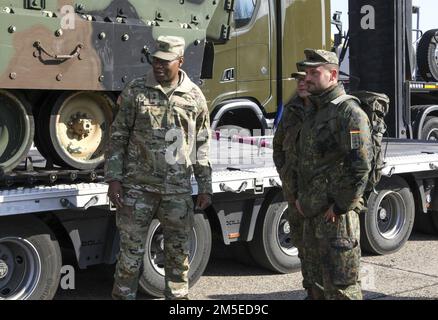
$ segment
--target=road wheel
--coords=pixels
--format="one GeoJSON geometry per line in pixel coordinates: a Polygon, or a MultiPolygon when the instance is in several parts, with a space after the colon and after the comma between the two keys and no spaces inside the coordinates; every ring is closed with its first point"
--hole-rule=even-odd
{"type": "Polygon", "coordinates": [[[59,245],[53,233],[38,219],[34,217],[26,216],[28,217],[11,217],[1,219],[0,228],[0,299],[21,300],[49,300],[53,298],[57,290],[60,281],[61,259],[61,254],[59,245]]]}
{"type": "Polygon", "coordinates": [[[401,249],[408,239],[412,231],[415,217],[414,199],[411,190],[405,180],[397,176],[389,178],[383,178],[377,187],[377,194],[372,193],[368,200],[368,212],[361,215],[361,243],[364,250],[370,253],[382,255],[393,253],[401,249]]]}
{"type": "Polygon", "coordinates": [[[47,158],[51,158],[55,164],[64,167],[71,167],[77,169],[89,170],[94,169],[103,163],[105,148],[109,140],[109,131],[113,118],[114,102],[113,97],[108,94],[101,92],[65,92],[58,96],[53,96],[48,99],[40,110],[38,121],[38,141],[37,145],[41,153],[47,158]]]}
{"type": "Polygon", "coordinates": [[[298,251],[294,246],[291,239],[291,229],[287,217],[288,203],[283,200],[282,192],[278,192],[273,198],[271,202],[263,209],[258,219],[256,227],[253,241],[249,242],[249,248],[254,259],[260,266],[278,273],[289,273],[296,270],[300,267],[300,261],[298,257],[298,251]]]}
{"type": "MultiPolygon", "coordinates": [[[[143,270],[139,280],[140,289],[145,293],[155,297],[163,297],[165,288],[164,271],[164,242],[162,230],[160,223],[158,219],[154,219],[151,224],[148,231],[146,241],[145,253],[143,261],[143,270]]],[[[207,218],[204,214],[195,214],[193,230],[191,234],[190,252],[189,259],[190,264],[189,275],[189,286],[192,287],[199,279],[205,270],[210,256],[212,241],[210,225],[207,218]]]]}
{"type": "Polygon", "coordinates": [[[436,117],[427,117],[423,127],[422,130],[422,140],[433,141],[437,142],[438,140],[438,118],[436,117]]]}
{"type": "Polygon", "coordinates": [[[438,81],[438,34],[437,36],[438,29],[434,29],[426,32],[421,39],[418,46],[417,55],[417,61],[420,74],[425,81],[438,81]]]}
{"type": "Polygon", "coordinates": [[[0,89],[0,172],[10,172],[25,158],[32,144],[34,135],[34,120],[31,111],[30,105],[22,95],[18,93],[14,93],[0,89]]]}

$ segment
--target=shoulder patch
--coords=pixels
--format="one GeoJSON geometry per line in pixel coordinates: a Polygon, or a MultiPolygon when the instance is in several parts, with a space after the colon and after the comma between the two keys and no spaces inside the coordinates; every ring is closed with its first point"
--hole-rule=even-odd
{"type": "Polygon", "coordinates": [[[362,146],[361,140],[361,136],[362,132],[359,130],[351,130],[350,132],[351,150],[357,150],[361,148],[362,146]]]}

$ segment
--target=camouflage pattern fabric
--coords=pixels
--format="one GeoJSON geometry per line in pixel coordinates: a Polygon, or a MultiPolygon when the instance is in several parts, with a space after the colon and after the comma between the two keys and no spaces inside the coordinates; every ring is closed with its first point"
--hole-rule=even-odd
{"type": "Polygon", "coordinates": [[[326,299],[349,298],[353,299],[361,297],[359,280],[355,277],[359,269],[360,251],[358,236],[360,232],[357,214],[363,207],[363,195],[368,179],[368,175],[371,169],[372,147],[369,121],[367,116],[355,101],[351,100],[345,102],[338,106],[329,103],[345,93],[341,85],[328,89],[323,95],[310,97],[313,105],[309,115],[305,119],[296,146],[295,155],[291,169],[297,179],[291,182],[297,183],[292,188],[299,200],[304,213],[307,217],[304,229],[304,247],[318,252],[318,259],[321,267],[316,267],[315,276],[317,283],[323,285],[326,299]],[[339,220],[333,225],[325,222],[324,215],[333,204],[339,220]],[[334,120],[338,132],[333,134],[330,129],[334,120]],[[315,234],[317,241],[312,241],[306,238],[310,234],[315,234]],[[339,108],[336,113],[332,113],[331,107],[339,108]]]}
{"type": "Polygon", "coordinates": [[[120,252],[116,270],[113,297],[123,299],[135,299],[138,286],[139,270],[144,254],[144,243],[147,229],[155,213],[161,221],[164,233],[165,271],[165,296],[169,299],[188,297],[188,239],[193,223],[193,203],[191,197],[191,176],[193,172],[198,184],[198,194],[212,194],[211,177],[211,167],[208,158],[209,154],[210,132],[209,114],[205,98],[200,90],[187,76],[184,72],[180,70],[180,81],[176,89],[164,88],[156,82],[153,73],[133,81],[123,91],[118,102],[120,109],[111,129],[111,140],[106,154],[105,181],[120,181],[124,189],[124,207],[117,212],[117,223],[121,238],[120,252]]]}
{"type": "Polygon", "coordinates": [[[313,250],[313,254],[307,259],[309,262],[308,275],[312,282],[316,284],[316,288],[319,299],[334,300],[362,300],[362,295],[360,281],[359,279],[361,251],[360,246],[360,230],[358,213],[354,211],[350,211],[349,213],[338,217],[335,223],[327,223],[322,215],[310,219],[306,219],[304,225],[304,243],[306,249],[313,250]],[[320,290],[323,286],[324,291],[320,290]]]}
{"type": "Polygon", "coordinates": [[[285,106],[283,114],[278,127],[275,133],[273,141],[273,159],[283,185],[283,192],[285,197],[289,202],[294,203],[296,199],[291,189],[291,181],[295,178],[291,176],[294,172],[291,169],[290,164],[293,160],[296,141],[297,137],[302,125],[305,115],[303,101],[300,97],[296,96],[285,106]]]}
{"type": "Polygon", "coordinates": [[[310,96],[313,106],[310,116],[306,117],[298,140],[296,152],[296,163],[289,169],[295,172],[297,185],[292,188],[298,190],[298,198],[305,214],[309,217],[314,217],[325,212],[334,204],[338,212],[345,213],[354,210],[359,206],[368,181],[368,176],[371,169],[371,160],[373,155],[369,121],[367,116],[354,100],[349,100],[337,107],[329,103],[345,92],[341,86],[336,86],[318,97],[310,96]],[[332,133],[331,127],[333,120],[338,130],[337,134],[332,133]],[[333,117],[333,113],[330,108],[338,108],[337,116],[333,117]]]}
{"type": "Polygon", "coordinates": [[[282,181],[283,194],[288,203],[288,212],[287,217],[291,227],[291,234],[292,242],[298,250],[298,256],[301,262],[301,270],[303,277],[303,288],[308,289],[312,288],[313,284],[307,268],[311,267],[306,258],[306,251],[303,245],[303,231],[304,219],[296,209],[294,193],[291,189],[291,181],[295,179],[292,175],[293,171],[288,169],[294,155],[293,150],[299,132],[305,116],[305,111],[303,101],[300,97],[295,96],[290,103],[285,106],[283,115],[275,134],[273,142],[273,159],[282,181]]]}
{"type": "MultiPolygon", "coordinates": [[[[287,217],[291,227],[291,241],[298,250],[298,257],[301,263],[301,271],[303,278],[302,286],[308,291],[308,299],[315,299],[313,292],[317,286],[316,284],[318,279],[316,278],[314,269],[316,265],[319,265],[318,260],[318,253],[312,246],[305,246],[304,239],[304,229],[305,219],[300,214],[296,208],[295,203],[288,202],[288,217],[287,217]]],[[[322,292],[319,296],[323,296],[322,292]]]]}
{"type": "Polygon", "coordinates": [[[181,82],[169,98],[161,86],[156,81],[152,73],[131,82],[122,93],[119,99],[119,105],[120,109],[111,128],[111,137],[108,149],[106,153],[105,174],[105,181],[121,181],[126,188],[140,189],[159,194],[182,194],[191,192],[191,185],[190,178],[193,171],[197,181],[199,194],[206,193],[212,193],[211,180],[211,166],[208,159],[209,153],[210,132],[209,113],[205,98],[201,91],[187,76],[184,72],[180,71],[181,82]]]}
{"type": "Polygon", "coordinates": [[[156,216],[159,220],[163,229],[164,240],[165,270],[165,299],[188,299],[189,241],[189,236],[193,226],[194,205],[190,194],[172,195],[161,195],[133,189],[125,189],[124,194],[124,207],[117,211],[116,221],[120,234],[120,250],[115,275],[115,280],[112,295],[114,299],[135,300],[138,287],[139,272],[145,252],[145,238],[152,219],[156,216]]]}

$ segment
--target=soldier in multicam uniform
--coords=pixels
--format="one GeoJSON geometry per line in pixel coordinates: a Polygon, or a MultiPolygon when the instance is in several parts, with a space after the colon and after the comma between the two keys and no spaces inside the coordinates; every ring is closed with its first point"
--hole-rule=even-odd
{"type": "Polygon", "coordinates": [[[273,144],[273,156],[274,162],[282,182],[284,196],[288,203],[288,219],[291,226],[291,234],[292,242],[298,250],[298,256],[301,262],[301,269],[303,277],[303,287],[307,292],[307,299],[312,300],[316,300],[323,296],[319,287],[314,284],[314,281],[311,273],[316,254],[312,248],[304,248],[303,243],[303,236],[304,216],[299,213],[295,205],[296,199],[291,189],[291,182],[297,178],[293,176],[294,172],[291,168],[293,161],[296,140],[307,112],[311,104],[305,81],[306,73],[297,66],[299,71],[292,74],[292,78],[297,80],[297,90],[296,94],[288,104],[284,107],[284,112],[274,137],[273,144]]]}
{"type": "Polygon", "coordinates": [[[111,139],[106,156],[105,180],[109,183],[108,195],[117,208],[117,226],[120,232],[120,249],[112,294],[114,299],[136,299],[140,268],[145,250],[145,238],[152,219],[156,216],[162,225],[164,237],[165,273],[165,299],[188,299],[189,237],[193,224],[194,208],[191,193],[191,175],[193,171],[198,185],[197,207],[203,210],[211,204],[211,167],[208,159],[210,138],[209,113],[204,95],[180,68],[183,64],[185,43],[183,37],[161,36],[157,39],[158,51],[152,55],[153,71],[144,77],[133,80],[124,90],[119,99],[120,110],[111,128],[111,139]]]}
{"type": "Polygon", "coordinates": [[[319,263],[313,265],[313,274],[317,276],[316,283],[323,286],[325,299],[362,299],[361,287],[359,278],[361,253],[360,242],[359,212],[363,209],[363,197],[371,167],[371,160],[373,155],[369,119],[355,100],[349,100],[338,105],[333,101],[346,94],[343,88],[338,82],[339,62],[334,53],[321,50],[305,49],[306,59],[300,64],[306,71],[306,82],[312,103],[310,114],[305,119],[297,141],[294,162],[291,166],[296,179],[292,180],[292,194],[297,199],[296,207],[306,218],[304,225],[304,248],[316,248],[319,263]]]}

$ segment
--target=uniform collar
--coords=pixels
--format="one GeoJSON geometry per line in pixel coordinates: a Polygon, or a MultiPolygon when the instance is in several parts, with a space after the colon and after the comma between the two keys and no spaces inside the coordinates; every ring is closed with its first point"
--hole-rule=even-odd
{"type": "Polygon", "coordinates": [[[342,84],[337,85],[329,88],[320,95],[316,96],[317,95],[313,95],[309,97],[313,105],[315,105],[318,109],[325,108],[331,102],[340,96],[346,94],[344,88],[342,84]]]}
{"type": "MultiPolygon", "coordinates": [[[[182,70],[180,70],[180,76],[182,79],[182,81],[175,90],[175,92],[187,93],[191,91],[193,88],[193,83],[189,78],[186,73],[182,70]]],[[[146,87],[147,87],[162,91],[164,94],[165,92],[162,86],[157,82],[154,76],[153,71],[150,71],[146,76],[145,78],[146,82],[146,87]]]]}

